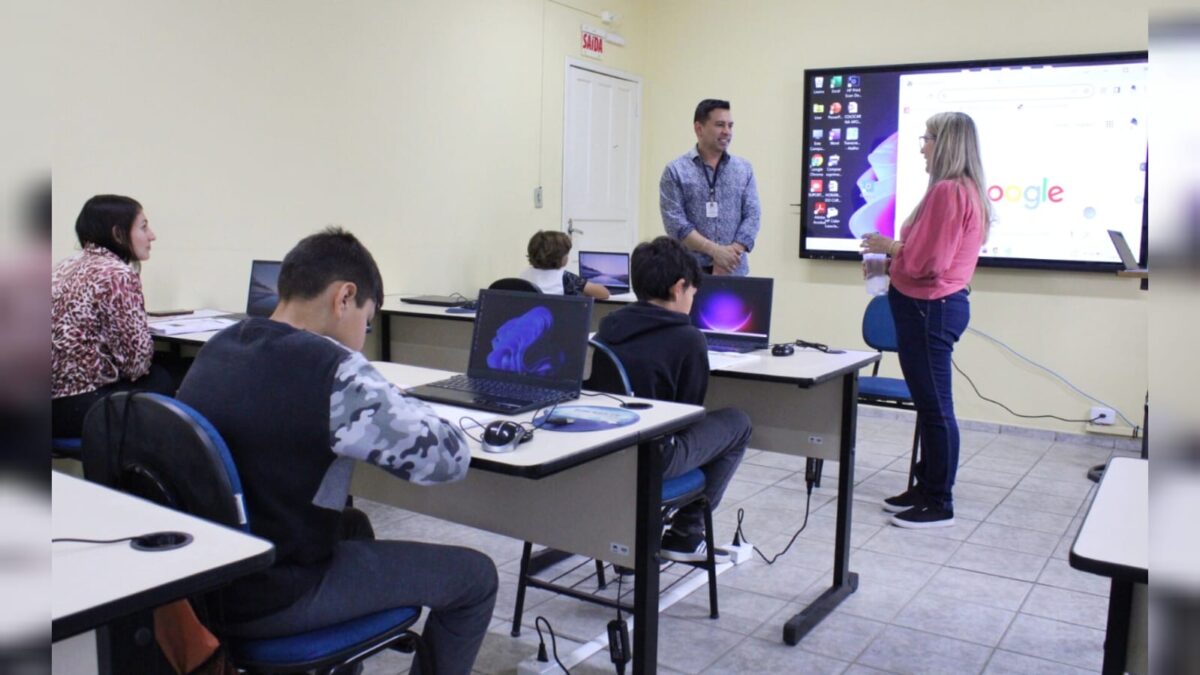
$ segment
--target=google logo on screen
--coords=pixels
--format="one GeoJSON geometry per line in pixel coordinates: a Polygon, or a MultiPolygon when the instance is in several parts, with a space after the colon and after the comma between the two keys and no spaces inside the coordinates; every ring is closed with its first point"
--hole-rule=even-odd
{"type": "Polygon", "coordinates": [[[987,190],[987,195],[990,201],[995,202],[1007,201],[1012,203],[1023,202],[1026,208],[1035,209],[1045,202],[1058,203],[1063,202],[1064,188],[1059,185],[1050,185],[1048,178],[1043,178],[1040,185],[1034,184],[1023,187],[1016,185],[1003,186],[999,185],[991,185],[987,190]]]}

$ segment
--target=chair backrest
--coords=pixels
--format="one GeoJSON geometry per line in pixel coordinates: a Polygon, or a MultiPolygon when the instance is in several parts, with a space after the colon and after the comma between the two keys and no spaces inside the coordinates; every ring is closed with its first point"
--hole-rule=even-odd
{"type": "Polygon", "coordinates": [[[502,278],[495,281],[489,286],[489,290],[502,290],[537,293],[541,293],[541,291],[536,285],[529,281],[521,278],[513,277],[502,278]]]}
{"type": "Polygon", "coordinates": [[[627,372],[619,358],[611,348],[596,338],[590,338],[589,343],[593,348],[593,353],[591,365],[591,375],[584,383],[585,388],[597,391],[615,394],[634,395],[627,372]]]}
{"type": "Polygon", "coordinates": [[[241,483],[227,446],[215,428],[199,413],[182,402],[160,394],[141,392],[114,394],[91,409],[84,421],[82,457],[85,478],[220,524],[249,531],[241,483]]]}
{"type": "Polygon", "coordinates": [[[865,343],[872,348],[882,352],[897,352],[897,335],[893,317],[887,296],[875,296],[868,304],[864,314],[862,326],[862,334],[865,343]]]}

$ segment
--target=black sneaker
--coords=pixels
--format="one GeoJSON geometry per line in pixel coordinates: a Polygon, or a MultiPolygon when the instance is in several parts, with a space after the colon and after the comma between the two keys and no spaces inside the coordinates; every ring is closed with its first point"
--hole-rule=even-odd
{"type": "MultiPolygon", "coordinates": [[[[664,559],[679,562],[707,562],[707,550],[704,533],[682,534],[672,530],[668,530],[663,536],[659,555],[664,559]]],[[[714,552],[714,560],[718,564],[730,561],[729,552],[723,549],[717,548],[714,552]]]]}
{"type": "Polygon", "coordinates": [[[949,527],[955,525],[953,511],[928,505],[920,505],[896,514],[891,519],[892,524],[900,527],[916,529],[944,527],[949,527]]]}
{"type": "Polygon", "coordinates": [[[883,500],[883,510],[889,513],[898,513],[920,505],[922,499],[918,491],[914,489],[910,489],[900,494],[883,500]]]}

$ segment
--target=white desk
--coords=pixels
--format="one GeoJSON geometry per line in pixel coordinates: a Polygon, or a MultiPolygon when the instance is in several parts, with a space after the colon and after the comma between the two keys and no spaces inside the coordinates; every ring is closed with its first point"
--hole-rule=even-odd
{"type": "MultiPolygon", "coordinates": [[[[512,453],[490,454],[471,441],[472,465],[464,481],[424,488],[394,478],[379,468],[360,463],[356,466],[352,490],[355,495],[518,539],[635,568],[634,673],[653,673],[657,663],[658,579],[657,555],[661,536],[661,455],[653,441],[702,419],[704,410],[697,406],[654,401],[651,408],[635,411],[641,419],[632,425],[597,432],[571,433],[543,429],[512,453]]],[[[374,364],[393,383],[412,387],[441,379],[453,373],[391,363],[374,364]]],[[[612,405],[611,398],[582,398],[569,404],[612,405]]],[[[528,421],[532,412],[510,418],[528,421]]]]}
{"type": "MultiPolygon", "coordinates": [[[[1102,673],[1125,673],[1131,637],[1131,620],[1135,590],[1144,598],[1148,576],[1149,554],[1149,535],[1148,460],[1133,458],[1113,458],[1105,470],[1097,492],[1069,553],[1069,562],[1073,568],[1112,578],[1102,673]]],[[[1139,625],[1146,623],[1143,616],[1139,625]]]]}
{"type": "Polygon", "coordinates": [[[732,364],[712,372],[706,402],[708,408],[735,407],[748,413],[755,425],[749,446],[758,449],[819,459],[838,460],[838,481],[834,563],[831,587],[783,625],[783,640],[794,646],[858,587],[858,575],[850,571],[851,512],[853,501],[856,430],[857,426],[858,370],[879,360],[877,352],[851,351],[841,354],[828,354],[815,350],[797,348],[793,356],[773,357],[767,349],[754,352],[759,358],[732,364]]]}
{"type": "Polygon", "coordinates": [[[233,579],[268,567],[274,559],[274,546],[268,541],[148,502],[74,477],[52,471],[52,538],[111,539],[159,531],[184,531],[195,538],[185,547],[169,551],[149,552],[134,550],[127,542],[112,544],[58,543],[52,545],[52,639],[56,641],[92,629],[123,616],[218,587],[233,579]]]}

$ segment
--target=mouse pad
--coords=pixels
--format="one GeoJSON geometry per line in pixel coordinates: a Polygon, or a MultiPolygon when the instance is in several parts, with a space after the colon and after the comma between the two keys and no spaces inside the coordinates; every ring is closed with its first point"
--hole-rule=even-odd
{"type": "Polygon", "coordinates": [[[544,430],[568,432],[583,432],[609,429],[631,425],[641,418],[636,412],[618,407],[576,405],[574,406],[559,406],[550,411],[544,412],[533,418],[533,424],[544,430]]]}

